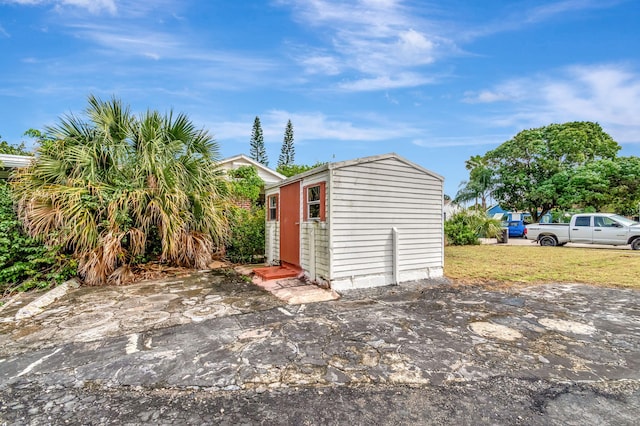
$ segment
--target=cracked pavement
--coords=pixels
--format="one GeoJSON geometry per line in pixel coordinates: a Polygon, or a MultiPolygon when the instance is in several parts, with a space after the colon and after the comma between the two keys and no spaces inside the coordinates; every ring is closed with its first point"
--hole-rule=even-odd
{"type": "Polygon", "coordinates": [[[106,289],[79,288],[48,307],[43,313],[19,322],[8,321],[16,306],[0,310],[2,348],[0,354],[0,424],[82,423],[277,424],[433,424],[453,421],[462,424],[635,424],[640,407],[640,292],[578,285],[546,285],[518,287],[467,286],[444,282],[417,282],[397,286],[348,292],[338,301],[289,306],[253,285],[214,271],[186,279],[106,289]]]}

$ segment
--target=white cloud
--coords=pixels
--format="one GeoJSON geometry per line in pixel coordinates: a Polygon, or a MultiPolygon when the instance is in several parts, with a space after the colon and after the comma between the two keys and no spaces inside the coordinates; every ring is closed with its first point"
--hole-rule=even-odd
{"type": "Polygon", "coordinates": [[[495,146],[511,138],[513,136],[505,133],[506,134],[491,134],[467,136],[445,137],[436,137],[425,139],[423,138],[415,139],[411,142],[416,146],[432,148],[443,147],[483,146],[495,146]]]}
{"type": "Polygon", "coordinates": [[[114,0],[61,0],[61,4],[66,6],[67,5],[75,6],[77,7],[86,9],[92,13],[98,13],[104,10],[114,15],[118,11],[114,0]]]}
{"type": "MultiPolygon", "coordinates": [[[[304,50],[312,52],[300,54],[298,60],[307,72],[332,76],[356,74],[355,82],[344,82],[338,85],[339,89],[358,91],[420,86],[433,80],[428,73],[421,72],[423,67],[433,63],[441,56],[456,46],[452,41],[433,32],[431,23],[421,18],[401,0],[358,0],[351,2],[332,0],[280,0],[279,4],[290,5],[294,12],[294,18],[308,28],[317,30],[320,44],[324,44],[321,55],[317,55],[318,47],[309,47],[304,50]]],[[[427,8],[421,4],[422,13],[427,8]]]]}
{"type": "Polygon", "coordinates": [[[471,103],[488,103],[507,100],[510,100],[510,98],[506,93],[498,91],[487,90],[483,90],[478,93],[469,92],[465,93],[465,97],[464,101],[471,103]]]}
{"type": "MultiPolygon", "coordinates": [[[[433,81],[435,74],[432,67],[447,56],[465,54],[457,43],[501,32],[520,30],[524,27],[559,18],[566,19],[576,12],[606,8],[626,0],[563,0],[543,3],[535,2],[506,2],[489,22],[462,21],[453,6],[424,2],[414,2],[402,0],[354,0],[346,2],[342,0],[275,0],[276,4],[291,6],[294,18],[309,31],[316,31],[316,44],[307,47],[304,53],[298,55],[298,62],[307,73],[343,77],[337,87],[345,91],[370,91],[404,87],[417,87],[433,81]],[[419,78],[402,78],[397,75],[419,75],[419,78]],[[319,56],[317,50],[323,50],[319,56]]],[[[491,102],[499,100],[508,100],[517,95],[507,90],[503,92],[489,91],[469,95],[467,102],[491,102]]]]}
{"type": "MultiPolygon", "coordinates": [[[[379,117],[371,117],[362,119],[357,123],[351,120],[339,119],[331,117],[319,112],[301,113],[293,113],[282,110],[272,110],[259,115],[264,136],[266,141],[281,145],[287,120],[291,120],[294,127],[296,142],[304,143],[306,141],[322,140],[371,142],[392,140],[414,136],[422,132],[411,124],[398,122],[386,122],[379,117]]],[[[210,127],[214,132],[217,140],[242,139],[249,139],[253,117],[245,117],[240,121],[211,123],[210,127]]]]}
{"type": "Polygon", "coordinates": [[[5,0],[6,3],[11,3],[25,5],[52,5],[58,8],[68,6],[79,7],[77,8],[85,9],[92,13],[98,13],[105,11],[111,14],[115,14],[117,11],[115,0],[5,0]]]}
{"type": "Polygon", "coordinates": [[[421,64],[433,62],[433,52],[435,48],[435,43],[427,38],[423,33],[410,29],[410,30],[400,33],[399,36],[398,46],[401,56],[411,63],[421,64]]]}
{"type": "Polygon", "coordinates": [[[385,99],[390,103],[395,105],[399,105],[399,101],[395,98],[390,95],[389,92],[386,92],[385,95],[385,99]]]}
{"type": "Polygon", "coordinates": [[[304,67],[306,72],[310,74],[315,74],[336,75],[341,72],[340,65],[337,60],[333,57],[329,55],[320,55],[316,56],[310,56],[302,59],[302,63],[304,67]]]}
{"type": "Polygon", "coordinates": [[[47,0],[4,0],[4,3],[14,4],[27,5],[34,5],[46,3],[47,3],[51,2],[47,0]]]}
{"type": "Polygon", "coordinates": [[[455,40],[470,40],[502,32],[519,31],[526,27],[536,25],[540,23],[557,19],[570,19],[575,16],[579,16],[586,11],[610,8],[624,2],[631,2],[635,0],[560,0],[546,3],[538,2],[530,2],[534,7],[527,7],[526,2],[505,2],[504,8],[498,12],[492,21],[479,23],[470,23],[465,26],[458,26],[458,35],[455,40]]]}
{"type": "MultiPolygon", "coordinates": [[[[84,23],[67,25],[77,38],[89,41],[96,45],[98,55],[112,62],[110,66],[115,70],[123,70],[131,77],[137,73],[141,75],[148,74],[148,63],[143,60],[164,61],[163,65],[153,71],[164,75],[189,75],[202,86],[230,89],[273,83],[267,76],[260,79],[255,78],[256,73],[268,73],[278,66],[273,59],[259,56],[247,56],[230,52],[202,48],[180,34],[174,34],[144,27],[146,26],[133,27],[125,22],[120,22],[110,25],[84,23]],[[129,61],[133,57],[144,58],[141,62],[129,61]]],[[[94,61],[101,65],[103,61],[94,61]]]]}
{"type": "Polygon", "coordinates": [[[621,0],[562,0],[532,8],[524,13],[520,15],[524,17],[525,22],[531,23],[535,23],[548,20],[557,16],[565,16],[570,13],[583,10],[607,8],[620,3],[621,0]]]}
{"type": "Polygon", "coordinates": [[[612,64],[590,66],[575,66],[563,69],[553,75],[537,76],[509,81],[490,89],[486,89],[465,97],[466,102],[508,102],[509,113],[494,117],[493,123],[500,126],[517,125],[527,127],[546,125],[553,122],[578,121],[591,121],[598,122],[619,142],[640,143],[640,73],[622,65],[612,64]]]}
{"type": "Polygon", "coordinates": [[[179,50],[180,42],[174,37],[168,34],[140,29],[126,28],[110,25],[112,26],[89,24],[78,24],[70,26],[78,37],[86,40],[90,40],[108,51],[114,51],[135,56],[139,55],[156,59],[172,55],[179,50]]]}
{"type": "Polygon", "coordinates": [[[93,15],[97,15],[105,13],[109,15],[134,18],[148,15],[152,11],[163,11],[176,19],[180,19],[176,9],[181,9],[185,3],[174,0],[155,0],[151,1],[147,0],[0,0],[0,3],[7,3],[28,6],[49,6],[66,16],[72,7],[79,12],[83,11],[87,11],[93,15]]]}
{"type": "MultiPolygon", "coordinates": [[[[610,7],[624,0],[565,0],[527,7],[522,4],[506,4],[500,9],[492,22],[464,22],[456,19],[455,11],[442,5],[418,3],[401,0],[355,0],[347,2],[340,0],[277,0],[277,4],[291,6],[294,18],[308,30],[317,31],[317,41],[315,46],[308,46],[302,54],[298,55],[298,62],[307,73],[343,77],[336,86],[343,91],[371,91],[410,87],[416,87],[433,82],[437,72],[431,67],[447,56],[465,54],[457,45],[458,41],[474,39],[499,32],[520,30],[524,25],[535,25],[541,22],[563,17],[572,12],[610,7]]],[[[513,92],[512,88],[506,87],[501,91],[485,91],[469,95],[465,101],[472,103],[509,100],[520,95],[513,92]]]]}
{"type": "Polygon", "coordinates": [[[319,139],[342,141],[384,141],[404,136],[416,130],[405,123],[386,123],[379,120],[361,120],[360,124],[352,121],[330,117],[322,113],[291,113],[279,110],[274,110],[265,115],[266,123],[273,123],[276,135],[282,135],[286,120],[291,119],[294,126],[299,129],[305,129],[296,132],[296,140],[321,140],[319,139]]]}
{"type": "Polygon", "coordinates": [[[372,78],[365,78],[349,82],[343,82],[339,84],[339,88],[354,92],[363,91],[369,91],[410,87],[420,86],[434,82],[433,78],[432,78],[415,73],[405,73],[392,76],[383,75],[372,78]]]}
{"type": "Polygon", "coordinates": [[[469,91],[464,94],[463,101],[469,103],[489,103],[505,101],[516,101],[527,96],[527,89],[533,83],[525,79],[520,78],[502,83],[491,89],[484,89],[477,92],[469,91]]]}

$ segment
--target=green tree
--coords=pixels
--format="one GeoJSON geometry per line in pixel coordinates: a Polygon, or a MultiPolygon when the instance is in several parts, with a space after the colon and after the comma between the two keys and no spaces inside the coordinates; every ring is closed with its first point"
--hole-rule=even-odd
{"type": "Polygon", "coordinates": [[[294,164],[295,151],[294,144],[294,134],[292,125],[291,120],[288,120],[284,136],[284,138],[278,163],[277,167],[288,166],[294,164]]]}
{"type": "Polygon", "coordinates": [[[250,158],[264,165],[264,166],[268,166],[268,160],[264,142],[263,133],[261,126],[260,120],[258,116],[256,116],[254,122],[250,142],[250,158]]]}
{"type": "Polygon", "coordinates": [[[10,144],[5,140],[1,140],[1,135],[0,138],[0,154],[19,155],[32,155],[26,148],[24,142],[22,142],[18,145],[10,144]]]}
{"type": "Polygon", "coordinates": [[[534,221],[538,221],[541,216],[561,205],[566,198],[569,180],[577,168],[601,159],[613,159],[621,147],[595,122],[570,122],[562,124],[552,124],[544,127],[522,131],[512,138],[486,154],[489,167],[495,171],[495,177],[493,195],[506,208],[529,211],[534,221]]]}
{"type": "Polygon", "coordinates": [[[613,159],[604,159],[589,163],[579,167],[568,177],[564,177],[567,186],[567,190],[561,203],[564,207],[577,206],[584,208],[591,208],[597,211],[607,210],[628,215],[637,214],[640,201],[640,158],[631,156],[632,157],[617,157],[613,159]]]}
{"type": "Polygon", "coordinates": [[[640,157],[631,156],[629,157],[619,157],[615,159],[616,164],[615,173],[610,180],[611,184],[609,191],[612,195],[612,200],[610,205],[615,212],[627,215],[634,215],[638,214],[640,202],[640,157]]]}
{"type": "Polygon", "coordinates": [[[314,168],[327,164],[326,162],[318,162],[313,165],[298,165],[294,164],[284,165],[277,167],[276,171],[284,176],[288,177],[305,172],[314,168]]]}
{"type": "Polygon", "coordinates": [[[79,274],[87,283],[95,285],[130,281],[133,277],[134,267],[157,254],[160,261],[170,265],[201,268],[207,265],[215,248],[222,245],[227,234],[226,203],[226,183],[216,164],[218,157],[218,145],[205,130],[197,130],[185,114],[163,114],[150,110],[136,117],[116,98],[106,102],[90,95],[85,119],[73,115],[62,118],[58,124],[45,130],[45,136],[38,150],[38,159],[30,166],[20,170],[12,184],[18,199],[19,214],[31,236],[42,238],[48,244],[62,246],[71,251],[79,263],[79,274]]]}

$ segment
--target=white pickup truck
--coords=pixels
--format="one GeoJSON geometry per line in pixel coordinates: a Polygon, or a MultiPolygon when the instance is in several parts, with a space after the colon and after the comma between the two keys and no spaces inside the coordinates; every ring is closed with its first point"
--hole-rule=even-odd
{"type": "Polygon", "coordinates": [[[569,224],[531,224],[526,226],[527,232],[527,238],[535,240],[542,246],[560,246],[570,242],[574,243],[616,245],[625,245],[630,244],[632,249],[640,250],[640,224],[624,217],[618,215],[606,213],[590,213],[573,215],[569,224]]]}

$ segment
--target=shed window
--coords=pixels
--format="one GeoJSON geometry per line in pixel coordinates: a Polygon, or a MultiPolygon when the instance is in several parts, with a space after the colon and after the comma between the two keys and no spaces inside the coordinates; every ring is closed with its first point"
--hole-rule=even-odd
{"type": "Polygon", "coordinates": [[[322,182],[317,184],[306,186],[304,189],[305,199],[305,210],[304,212],[305,220],[316,220],[325,221],[325,183],[322,182]]]}
{"type": "Polygon", "coordinates": [[[278,219],[278,195],[272,195],[268,197],[268,206],[267,217],[269,221],[277,221],[278,219]]]}

